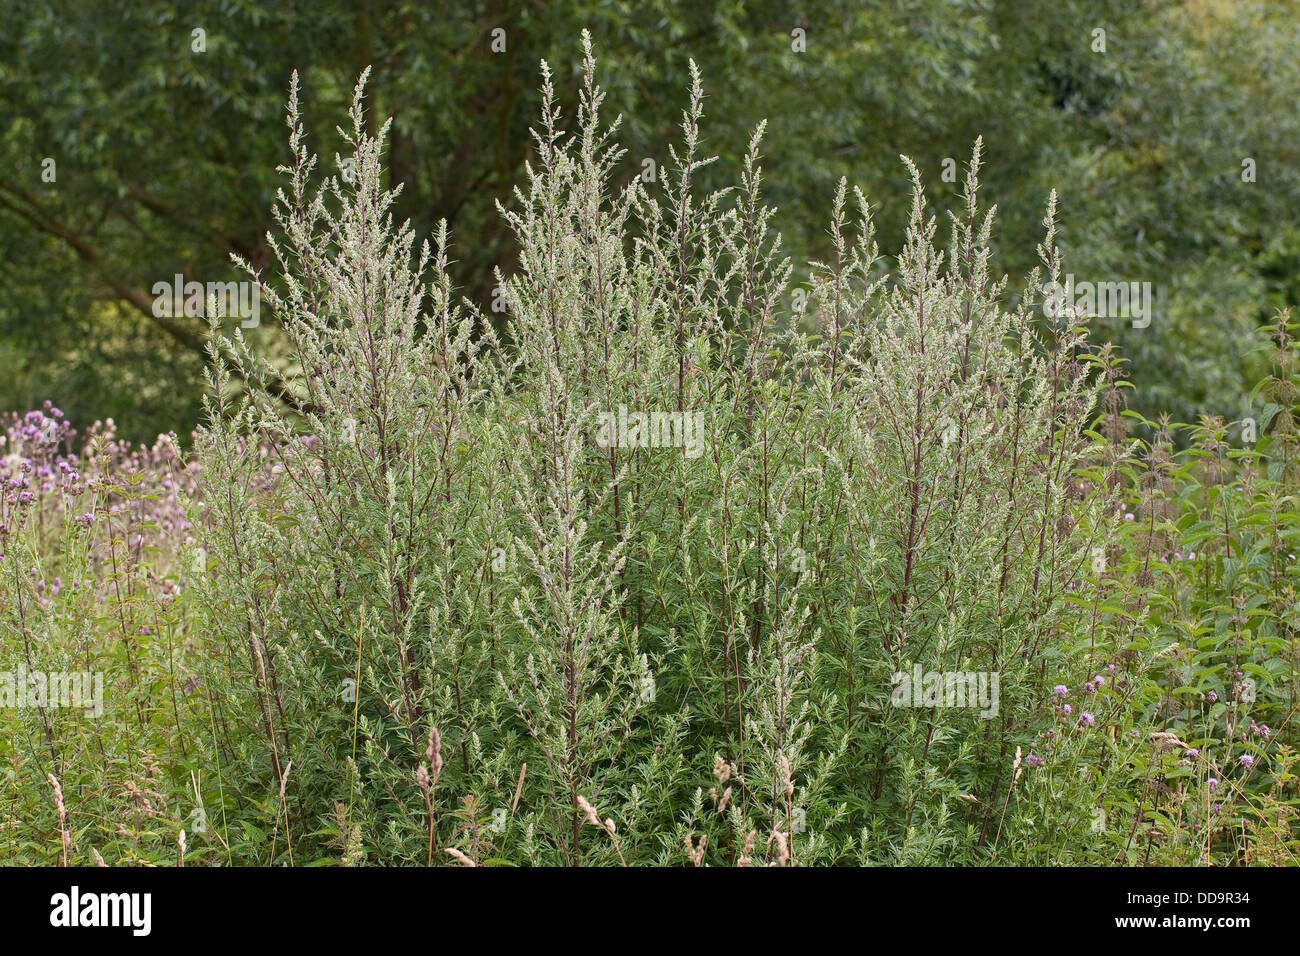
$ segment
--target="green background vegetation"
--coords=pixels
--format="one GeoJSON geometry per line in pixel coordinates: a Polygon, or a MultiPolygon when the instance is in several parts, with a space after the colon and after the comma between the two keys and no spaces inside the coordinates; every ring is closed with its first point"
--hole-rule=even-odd
{"type": "MultiPolygon", "coordinates": [[[[491,302],[492,266],[514,271],[512,246],[494,203],[507,198],[533,146],[526,130],[538,111],[538,59],[575,71],[574,36],[591,29],[614,113],[624,112],[625,174],[636,175],[645,157],[666,166],[693,57],[721,111],[709,112],[704,149],[724,160],[704,170],[705,186],[737,167],[753,124],[766,117],[765,182],[796,263],[828,253],[823,213],[841,175],[881,200],[874,211],[884,252],[899,250],[906,211],[902,152],[916,159],[940,205],[956,203],[960,184],[940,181],[944,158],[963,159],[979,134],[987,145],[983,186],[999,203],[999,264],[1013,276],[1032,266],[1045,196],[1053,186],[1061,191],[1061,247],[1079,279],[1149,281],[1164,292],[1163,309],[1144,331],[1117,319],[1098,320],[1093,336],[1115,340],[1131,363],[1135,409],[1193,422],[1198,414],[1248,415],[1248,388],[1264,371],[1251,356],[1252,330],[1296,297],[1300,182],[1296,132],[1298,4],[1291,2],[984,2],[849,0],[798,5],[769,2],[386,3],[321,0],[310,4],[144,0],[124,6],[59,0],[10,0],[0,16],[0,408],[23,409],[53,398],[77,424],[113,415],[124,438],[143,441],[172,428],[184,437],[201,417],[202,321],[161,322],[150,313],[151,286],[180,272],[200,281],[234,280],[231,251],[264,266],[276,166],[285,162],[283,104],[289,73],[300,69],[313,148],[328,159],[341,147],[333,127],[363,66],[373,64],[371,117],[394,116],[388,175],[405,186],[396,209],[424,236],[444,217],[454,237],[453,281],[481,307],[491,302]],[[57,182],[41,182],[42,159],[57,161],[57,182]],[[506,29],[506,52],[491,52],[491,30],[506,29]],[[1245,156],[1257,162],[1257,183],[1240,179],[1245,156]],[[807,52],[790,50],[794,28],[806,30],[807,52]],[[192,53],[191,30],[206,31],[206,52],[192,53]],[[1106,52],[1092,51],[1097,28],[1106,30],[1106,52]]],[[[557,76],[570,115],[573,91],[557,76]]],[[[271,317],[259,337],[278,335],[271,317]]]]}

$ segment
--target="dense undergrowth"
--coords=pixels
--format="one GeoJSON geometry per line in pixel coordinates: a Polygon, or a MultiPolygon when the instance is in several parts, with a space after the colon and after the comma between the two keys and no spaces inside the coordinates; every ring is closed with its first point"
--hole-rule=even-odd
{"type": "Polygon", "coordinates": [[[1296,816],[1298,348],[1287,313],[1260,334],[1274,372],[1256,391],[1257,421],[1147,422],[1126,411],[1121,359],[1089,338],[1087,316],[1042,309],[1045,288],[1062,274],[1051,197],[1032,295],[1009,312],[989,256],[994,214],[978,203],[979,144],[944,244],[914,166],[910,229],[896,262],[879,256],[866,197],[842,184],[829,215],[836,256],[795,276],[761,195],[760,126],[735,189],[700,195],[702,95],[697,76],[670,167],[654,189],[625,171],[588,52],[573,123],[562,117],[548,70],[530,177],[501,208],[518,239],[518,269],[497,279],[508,339],[452,290],[446,229],[425,244],[392,219],[382,160],[385,129],[368,133],[359,84],[346,135],[355,176],[318,176],[292,93],[274,272],[256,277],[291,343],[289,360],[271,363],[213,319],[207,423],[184,456],[173,435],[144,450],[117,444],[110,421],[80,437],[52,406],[8,420],[0,467],[0,669],[12,674],[102,673],[101,714],[27,694],[0,710],[4,863],[149,864],[1291,864],[1299,847],[1296,816]],[[994,696],[972,707],[897,690],[912,675],[978,674],[994,696]]]}

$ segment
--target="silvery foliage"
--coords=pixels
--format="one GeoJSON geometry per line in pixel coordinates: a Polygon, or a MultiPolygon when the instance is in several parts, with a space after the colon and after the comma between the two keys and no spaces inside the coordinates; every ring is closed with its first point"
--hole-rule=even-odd
{"type": "Polygon", "coordinates": [[[653,189],[625,171],[588,38],[572,129],[543,63],[541,117],[525,182],[500,209],[518,239],[518,264],[497,274],[507,318],[502,328],[453,293],[446,226],[417,250],[409,224],[395,224],[381,157],[388,124],[372,132],[362,109],[363,74],[343,136],[349,173],[312,185],[318,159],[306,148],[295,76],[288,112],[292,157],[278,201],[274,277],[256,276],[284,334],[283,355],[259,356],[242,337],[214,338],[209,422],[198,449],[210,484],[206,639],[241,706],[226,717],[259,735],[277,779],[250,774],[239,786],[257,796],[295,767],[286,800],[303,833],[342,806],[341,832],[359,823],[371,858],[423,862],[427,846],[531,862],[794,862],[926,860],[993,842],[1012,752],[1032,736],[1045,659],[1067,668],[1078,653],[1065,592],[1109,534],[1105,492],[1086,432],[1098,388],[1084,322],[1071,313],[1040,321],[1034,299],[1061,271],[1050,202],[1042,268],[1015,309],[989,269],[993,213],[978,206],[978,143],[945,251],[914,164],[910,224],[895,268],[880,258],[865,197],[842,182],[831,207],[831,259],[814,263],[798,288],[763,198],[759,124],[735,188],[701,194],[703,86],[695,68],[680,135],[653,189]],[[1002,713],[991,722],[972,711],[891,710],[889,675],[916,662],[929,671],[999,671],[1002,713]],[[672,448],[603,447],[592,439],[598,415],[618,408],[704,413],[706,450],[695,460],[672,448]],[[436,727],[445,768],[427,805],[416,781],[436,727]]]}

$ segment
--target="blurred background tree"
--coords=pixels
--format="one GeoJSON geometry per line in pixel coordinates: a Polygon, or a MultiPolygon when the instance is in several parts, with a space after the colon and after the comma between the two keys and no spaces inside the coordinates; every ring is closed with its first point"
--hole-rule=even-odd
{"type": "MultiPolygon", "coordinates": [[[[898,153],[911,155],[925,172],[937,206],[954,205],[959,182],[944,182],[945,159],[962,163],[977,135],[986,138],[984,190],[1000,206],[999,269],[1015,274],[1032,263],[1047,193],[1060,190],[1066,264],[1081,281],[1149,281],[1162,293],[1155,319],[1143,330],[1121,319],[1097,319],[1097,335],[1118,341],[1132,364],[1136,408],[1189,420],[1199,413],[1247,415],[1246,384],[1256,376],[1250,331],[1300,292],[1300,188],[1296,104],[1300,99],[1300,4],[1291,0],[1245,3],[1228,0],[829,0],[806,4],[636,0],[458,2],[142,0],[121,6],[73,0],[9,0],[0,13],[0,408],[25,409],[51,397],[77,425],[112,415],[124,436],[144,440],[171,428],[185,436],[198,418],[203,320],[154,316],[151,287],[178,274],[203,282],[236,279],[229,252],[263,265],[277,166],[287,158],[282,108],[290,71],[302,72],[309,127],[331,131],[363,66],[371,63],[370,117],[394,116],[390,174],[405,185],[398,211],[426,234],[440,217],[450,223],[462,293],[488,307],[493,265],[510,271],[513,253],[493,201],[507,199],[531,150],[540,58],[562,75],[578,71],[578,32],[593,33],[611,110],[623,112],[628,177],[669,161],[693,56],[709,91],[704,146],[721,157],[703,185],[729,184],[753,125],[766,116],[766,186],[795,262],[825,254],[828,204],[841,175],[872,197],[886,252],[901,245],[907,188],[898,153]]],[[[255,335],[275,354],[275,320],[266,315],[255,335]]],[[[332,158],[338,141],[311,145],[332,158]]]]}

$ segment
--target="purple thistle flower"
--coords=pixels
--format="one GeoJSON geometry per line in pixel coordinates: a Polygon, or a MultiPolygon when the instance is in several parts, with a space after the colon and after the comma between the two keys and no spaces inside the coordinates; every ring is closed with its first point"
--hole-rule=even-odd
{"type": "Polygon", "coordinates": [[[1254,757],[1248,754],[1240,756],[1239,761],[1242,767],[1248,770],[1252,767],[1254,761],[1254,757]]]}
{"type": "Polygon", "coordinates": [[[1064,697],[1068,693],[1068,689],[1065,685],[1059,684],[1054,686],[1053,692],[1056,697],[1064,697]]]}
{"type": "Polygon", "coordinates": [[[1091,727],[1095,725],[1095,719],[1092,713],[1086,712],[1082,712],[1079,721],[1081,725],[1091,727]]]}

